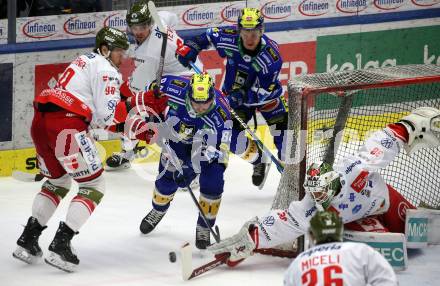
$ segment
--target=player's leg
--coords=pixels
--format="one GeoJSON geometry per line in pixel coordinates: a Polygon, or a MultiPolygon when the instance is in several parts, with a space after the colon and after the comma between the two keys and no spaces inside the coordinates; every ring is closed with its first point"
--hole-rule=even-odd
{"type": "Polygon", "coordinates": [[[61,221],[55,235],[49,247],[50,255],[44,260],[49,264],[62,270],[69,272],[74,271],[79,261],[71,246],[71,241],[73,237],[88,219],[99,203],[105,192],[105,187],[104,180],[102,176],[103,168],[97,149],[90,134],[87,133],[88,124],[78,117],[68,117],[64,114],[60,114],[64,117],[54,118],[51,124],[45,123],[48,127],[48,136],[56,157],[66,172],[78,182],[79,192],[72,200],[68,209],[65,222],[61,221]]]}
{"type": "MultiPolygon", "coordinates": [[[[287,130],[288,116],[287,107],[284,103],[284,98],[277,98],[263,106],[259,109],[269,128],[270,132],[273,137],[273,142],[277,149],[277,155],[279,159],[284,160],[284,148],[285,144],[283,144],[284,138],[285,130],[287,130]]],[[[268,162],[259,164],[255,167],[254,171],[256,183],[263,185],[268,173],[268,168],[272,162],[268,162]]]]}
{"type": "MultiPolygon", "coordinates": [[[[211,163],[205,162],[200,163],[202,168],[199,180],[200,184],[200,192],[199,203],[203,211],[203,213],[207,219],[210,226],[213,227],[219,210],[222,195],[224,187],[224,173],[226,166],[222,163],[214,162],[211,163]]],[[[206,249],[206,247],[210,245],[210,230],[199,213],[196,229],[196,239],[195,244],[198,249],[206,249]]]]}
{"type": "Polygon", "coordinates": [[[396,190],[391,186],[388,185],[389,196],[390,200],[390,205],[387,212],[386,212],[379,217],[383,223],[389,230],[391,232],[405,233],[405,229],[406,209],[415,209],[417,208],[407,200],[396,190]]]}
{"type": "Polygon", "coordinates": [[[152,205],[153,207],[150,211],[142,220],[140,225],[140,229],[141,233],[146,234],[150,233],[159,223],[165,215],[168,209],[178,187],[173,178],[173,173],[175,169],[171,164],[171,161],[168,159],[166,154],[162,153],[160,158],[159,167],[159,174],[155,182],[155,187],[153,191],[152,205]]]}
{"type": "Polygon", "coordinates": [[[49,142],[49,138],[47,134],[45,118],[44,114],[37,111],[35,111],[34,117],[31,128],[31,136],[35,145],[37,154],[39,168],[42,174],[48,178],[43,184],[39,193],[35,196],[32,207],[32,215],[28,220],[26,225],[22,233],[17,242],[18,248],[14,251],[13,256],[27,263],[34,263],[41,257],[43,253],[38,243],[39,237],[61,201],[69,191],[71,183],[71,179],[59,162],[55,156],[49,142]]]}
{"type": "MultiPolygon", "coordinates": [[[[262,151],[258,148],[252,148],[256,146],[254,141],[254,144],[247,146],[252,149],[251,152],[254,153],[253,149],[255,149],[258,153],[259,160],[249,161],[253,164],[253,168],[252,181],[255,186],[260,186],[264,179],[265,171],[268,163],[263,163],[262,156],[263,158],[262,151]]],[[[235,118],[232,118],[233,122],[233,127],[232,136],[235,138],[232,138],[231,143],[241,141],[236,137],[241,136],[246,134],[243,127],[235,118]]],[[[238,108],[235,110],[239,117],[246,123],[251,119],[254,113],[253,109],[242,106],[242,107],[238,108]]],[[[239,156],[243,158],[247,156],[245,156],[239,156]]]]}

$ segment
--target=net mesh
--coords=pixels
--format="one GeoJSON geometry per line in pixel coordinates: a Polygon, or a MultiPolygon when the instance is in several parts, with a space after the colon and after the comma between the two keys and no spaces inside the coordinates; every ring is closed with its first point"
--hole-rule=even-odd
{"type": "MultiPolygon", "coordinates": [[[[301,199],[304,194],[302,187],[306,166],[317,161],[337,161],[346,155],[355,153],[372,132],[384,128],[387,124],[396,122],[403,116],[408,114],[417,107],[428,106],[440,108],[440,66],[430,65],[409,65],[366,70],[360,70],[304,75],[291,80],[288,87],[289,99],[289,115],[286,163],[272,207],[276,209],[286,209],[291,201],[301,199]]],[[[423,202],[433,206],[440,206],[440,198],[438,194],[440,189],[440,148],[418,150],[409,157],[403,149],[398,156],[390,165],[380,171],[385,181],[396,189],[416,206],[423,202]]]]}

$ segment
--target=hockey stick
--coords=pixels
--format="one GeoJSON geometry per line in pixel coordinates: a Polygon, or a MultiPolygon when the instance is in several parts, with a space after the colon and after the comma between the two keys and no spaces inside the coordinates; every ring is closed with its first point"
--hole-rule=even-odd
{"type": "MultiPolygon", "coordinates": [[[[205,215],[192,190],[192,189],[189,184],[186,187],[194,203],[198,209],[200,215],[203,221],[204,221],[217,243],[220,242],[220,238],[219,229],[217,225],[215,227],[216,231],[214,231],[208,222],[208,221],[205,215]]],[[[173,153],[168,140],[166,140],[164,144],[164,146],[169,155],[171,163],[172,163],[179,173],[183,174],[182,165],[181,167],[180,162],[176,161],[173,155],[172,156],[173,153]]]]}
{"type": "MultiPolygon", "coordinates": [[[[201,275],[213,269],[226,263],[229,257],[230,257],[230,253],[226,253],[219,255],[213,260],[194,269],[192,267],[192,249],[190,244],[186,243],[180,248],[181,260],[182,278],[186,281],[201,275]]],[[[258,249],[253,252],[263,255],[268,255],[276,257],[289,258],[295,258],[298,253],[294,251],[287,250],[269,249],[258,249]]]]}
{"type": "Polygon", "coordinates": [[[159,16],[155,5],[153,1],[149,1],[148,4],[148,8],[152,17],[158,28],[158,32],[162,35],[162,43],[160,56],[159,65],[156,75],[156,84],[154,87],[154,91],[156,96],[160,96],[160,92],[161,79],[163,71],[164,66],[164,62],[166,50],[168,38],[167,31],[162,22],[159,16]]]}
{"type": "MultiPolygon", "coordinates": [[[[259,147],[264,153],[270,157],[272,161],[276,166],[278,171],[281,173],[283,172],[284,168],[279,161],[271,152],[262,142],[258,137],[250,128],[237,114],[230,106],[223,97],[219,97],[219,100],[227,107],[229,111],[240,124],[251,136],[255,141],[259,147]]],[[[196,73],[200,74],[201,70],[192,62],[190,62],[191,67],[193,68],[196,73]]]]}
{"type": "Polygon", "coordinates": [[[17,180],[19,181],[26,182],[36,182],[40,181],[44,179],[44,176],[39,173],[38,174],[34,174],[21,171],[17,170],[14,170],[12,173],[12,177],[17,180]]]}

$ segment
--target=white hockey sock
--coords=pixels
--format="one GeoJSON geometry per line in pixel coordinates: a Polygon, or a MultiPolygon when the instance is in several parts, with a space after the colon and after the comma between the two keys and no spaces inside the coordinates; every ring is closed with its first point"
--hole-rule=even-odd
{"type": "Polygon", "coordinates": [[[61,201],[69,191],[71,184],[71,178],[67,174],[57,179],[50,179],[43,183],[41,190],[36,196],[33,202],[32,209],[32,216],[36,218],[40,224],[40,225],[45,226],[55,211],[61,201]]]}

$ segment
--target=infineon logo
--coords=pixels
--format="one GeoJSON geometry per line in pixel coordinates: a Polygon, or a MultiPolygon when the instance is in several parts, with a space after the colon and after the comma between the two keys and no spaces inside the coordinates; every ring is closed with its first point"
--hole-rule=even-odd
{"type": "Polygon", "coordinates": [[[417,6],[424,6],[422,7],[432,6],[436,5],[440,3],[440,0],[411,0],[412,3],[417,6]]]}
{"type": "Polygon", "coordinates": [[[28,37],[30,38],[34,38],[38,39],[51,37],[52,36],[56,34],[56,28],[55,24],[50,24],[42,22],[40,19],[35,19],[27,22],[23,25],[22,30],[23,34],[28,37]]]}
{"type": "Polygon", "coordinates": [[[357,13],[362,11],[366,9],[367,7],[367,1],[365,0],[338,0],[336,4],[336,8],[340,11],[344,13],[357,13]]]}
{"type": "Polygon", "coordinates": [[[120,13],[115,13],[110,15],[104,19],[104,26],[107,27],[117,28],[124,31],[127,25],[125,17],[120,13]]]}
{"type": "Polygon", "coordinates": [[[373,5],[377,8],[381,10],[394,10],[399,8],[404,4],[405,0],[374,0],[373,3],[373,5]]]}
{"type": "Polygon", "coordinates": [[[232,4],[225,7],[221,10],[221,17],[224,21],[232,23],[235,23],[240,15],[241,9],[244,8],[243,4],[241,3],[239,4],[232,4]]]}
{"type": "Polygon", "coordinates": [[[214,18],[214,12],[210,11],[205,11],[199,10],[195,7],[187,10],[183,13],[182,18],[183,22],[188,25],[193,26],[204,26],[211,23],[214,18]]]}
{"type": "Polygon", "coordinates": [[[96,21],[92,20],[92,21],[85,20],[77,17],[77,16],[69,18],[65,23],[64,22],[63,28],[66,33],[73,35],[86,35],[90,34],[94,32],[96,28],[96,21]]]}
{"type": "Polygon", "coordinates": [[[261,12],[264,16],[265,18],[272,19],[281,19],[289,17],[292,13],[292,6],[291,4],[283,3],[277,3],[277,1],[271,1],[264,4],[261,8],[261,12]]]}
{"type": "Polygon", "coordinates": [[[298,9],[300,13],[306,16],[320,16],[325,14],[329,12],[329,0],[304,0],[304,1],[300,3],[298,9]]]}

